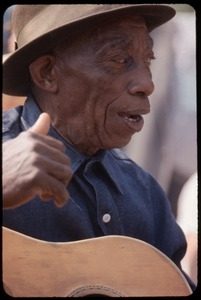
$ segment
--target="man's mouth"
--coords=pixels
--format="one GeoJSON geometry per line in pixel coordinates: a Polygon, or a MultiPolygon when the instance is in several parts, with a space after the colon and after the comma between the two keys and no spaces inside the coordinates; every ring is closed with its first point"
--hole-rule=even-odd
{"type": "Polygon", "coordinates": [[[127,115],[123,116],[119,115],[126,120],[130,121],[131,122],[140,122],[142,120],[142,116],[140,115],[133,115],[125,116],[127,115]]]}
{"type": "Polygon", "coordinates": [[[133,132],[131,133],[139,132],[142,128],[144,124],[144,120],[142,116],[142,114],[124,113],[120,113],[118,114],[121,119],[122,119],[124,126],[125,124],[127,128],[133,132]]]}

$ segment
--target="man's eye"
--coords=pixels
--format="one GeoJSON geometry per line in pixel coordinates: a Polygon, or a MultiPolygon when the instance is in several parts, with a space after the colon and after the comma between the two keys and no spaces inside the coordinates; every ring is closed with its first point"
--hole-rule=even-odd
{"type": "Polygon", "coordinates": [[[116,58],[112,59],[112,61],[119,64],[124,65],[130,64],[132,61],[132,57],[127,57],[125,58],[116,58]]]}
{"type": "Polygon", "coordinates": [[[147,56],[144,60],[145,65],[150,66],[151,65],[151,61],[155,59],[155,57],[153,56],[149,56],[148,58],[147,56]]]}

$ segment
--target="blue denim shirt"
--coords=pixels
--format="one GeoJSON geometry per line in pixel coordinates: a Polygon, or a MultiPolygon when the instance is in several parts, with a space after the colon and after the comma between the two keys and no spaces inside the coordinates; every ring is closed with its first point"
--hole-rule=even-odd
{"type": "MultiPolygon", "coordinates": [[[[71,158],[71,165],[73,172],[73,177],[67,188],[70,194],[70,198],[67,204],[61,208],[56,207],[53,201],[48,202],[44,202],[37,196],[29,202],[17,208],[3,211],[3,225],[7,227],[32,237],[44,240],[58,242],[78,240],[106,235],[124,235],[142,240],[156,247],[171,259],[180,267],[180,262],[185,253],[186,247],[186,243],[184,235],[180,228],[177,224],[171,210],[169,202],[160,186],[153,177],[131,160],[121,151],[117,149],[111,150],[101,150],[93,156],[86,156],[72,148],[58,133],[52,126],[48,134],[62,141],[66,148],[66,154],[71,158]]],[[[23,107],[19,106],[8,111],[5,111],[3,117],[3,141],[14,138],[22,131],[26,130],[35,123],[41,111],[33,99],[29,97],[23,107]]]]}

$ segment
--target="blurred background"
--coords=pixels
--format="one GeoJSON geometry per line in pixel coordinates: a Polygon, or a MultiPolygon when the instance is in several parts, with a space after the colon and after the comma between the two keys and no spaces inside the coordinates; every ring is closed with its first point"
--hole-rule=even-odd
{"type": "MultiPolygon", "coordinates": [[[[3,17],[3,56],[2,60],[4,61],[15,49],[15,36],[12,28],[12,24],[11,19],[12,21],[12,15],[15,5],[11,5],[13,6],[9,6],[5,11],[3,17]]],[[[23,97],[12,96],[4,94],[2,96],[2,109],[5,110],[18,105],[23,105],[25,98],[23,97]]]]}
{"type": "Polygon", "coordinates": [[[151,109],[151,113],[145,117],[145,124],[143,130],[139,133],[133,136],[132,140],[124,149],[128,156],[154,176],[163,188],[167,195],[177,221],[185,233],[188,245],[187,253],[182,263],[183,268],[188,273],[195,283],[197,283],[197,240],[198,212],[197,208],[198,204],[197,181],[197,126],[196,73],[196,18],[194,9],[190,5],[184,4],[172,5],[176,9],[177,13],[175,17],[165,25],[155,29],[151,35],[154,40],[154,51],[156,59],[152,63],[151,69],[155,86],[155,91],[150,97],[151,109]]]}
{"type": "MultiPolygon", "coordinates": [[[[151,109],[151,113],[145,117],[145,124],[142,132],[134,135],[130,143],[123,149],[130,158],[153,175],[163,188],[169,199],[174,214],[178,222],[184,231],[187,238],[188,246],[188,251],[183,264],[186,271],[197,284],[197,131],[196,108],[196,25],[195,27],[196,18],[194,9],[190,5],[184,4],[178,4],[173,6],[177,12],[176,17],[166,24],[154,30],[151,34],[154,40],[154,50],[156,59],[152,63],[151,69],[155,86],[155,92],[150,96],[151,109]]],[[[14,5],[5,10],[3,24],[3,61],[14,49],[14,44],[15,38],[12,30],[11,17],[14,5]]],[[[24,103],[25,98],[3,95],[2,109],[8,109],[13,106],[24,103]]]]}
{"type": "Polygon", "coordinates": [[[196,64],[195,49],[196,45],[195,30],[195,14],[193,8],[187,5],[176,5],[177,15],[164,26],[159,27],[151,34],[154,40],[154,50],[156,59],[152,63],[151,69],[155,86],[155,91],[150,97],[151,109],[151,113],[145,117],[145,124],[143,130],[139,133],[133,136],[132,141],[124,149],[130,157],[151,173],[160,183],[168,195],[175,215],[177,215],[177,200],[181,189],[186,180],[196,171],[197,167],[196,99],[196,64]]]}

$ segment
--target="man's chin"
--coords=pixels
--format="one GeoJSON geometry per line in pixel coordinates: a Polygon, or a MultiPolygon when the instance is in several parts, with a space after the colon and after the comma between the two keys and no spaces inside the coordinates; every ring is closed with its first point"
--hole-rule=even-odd
{"type": "Polygon", "coordinates": [[[115,142],[109,141],[111,142],[106,145],[106,143],[104,149],[105,149],[109,150],[117,148],[122,148],[126,146],[131,140],[132,136],[128,137],[130,138],[122,139],[122,141],[113,141],[115,142]]]}

